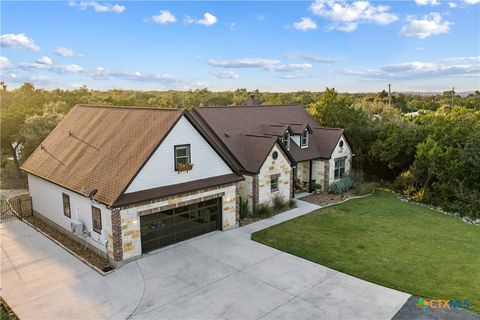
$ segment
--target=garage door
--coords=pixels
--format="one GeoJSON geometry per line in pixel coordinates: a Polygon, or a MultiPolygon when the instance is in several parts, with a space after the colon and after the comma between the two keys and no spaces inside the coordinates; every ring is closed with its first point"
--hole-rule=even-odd
{"type": "Polygon", "coordinates": [[[141,240],[143,253],[184,240],[206,233],[216,230],[221,229],[221,197],[203,202],[147,215],[140,217],[141,240]]]}

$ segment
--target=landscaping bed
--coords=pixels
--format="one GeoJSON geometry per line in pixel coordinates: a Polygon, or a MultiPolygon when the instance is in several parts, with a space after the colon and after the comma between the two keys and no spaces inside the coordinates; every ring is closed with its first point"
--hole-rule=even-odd
{"type": "Polygon", "coordinates": [[[252,239],[278,249],[368,281],[428,299],[440,299],[469,300],[472,311],[480,312],[480,279],[477,274],[480,269],[480,256],[477,251],[480,240],[480,230],[478,226],[466,224],[451,216],[417,205],[400,201],[393,193],[377,189],[372,196],[355,199],[336,205],[330,206],[257,232],[252,235],[252,239]]]}
{"type": "Polygon", "coordinates": [[[0,297],[0,320],[16,320],[20,319],[18,317],[9,306],[3,299],[4,298],[0,297]]]}
{"type": "Polygon", "coordinates": [[[376,184],[374,183],[363,183],[354,187],[354,188],[338,194],[330,193],[311,194],[307,196],[301,198],[301,200],[324,207],[325,206],[340,202],[346,199],[357,196],[361,196],[366,195],[372,193],[376,184]]]}
{"type": "Polygon", "coordinates": [[[57,241],[90,264],[102,271],[105,272],[112,270],[112,268],[108,260],[98,254],[89,248],[84,244],[79,243],[55,228],[49,225],[40,219],[34,216],[30,216],[25,218],[24,219],[37,228],[49,236],[57,241]]]}
{"type": "Polygon", "coordinates": [[[241,219],[239,223],[240,227],[243,226],[268,218],[272,217],[283,212],[287,211],[296,207],[295,203],[293,205],[280,209],[282,210],[275,211],[274,212],[272,208],[272,213],[262,214],[258,214],[253,213],[241,219]]]}

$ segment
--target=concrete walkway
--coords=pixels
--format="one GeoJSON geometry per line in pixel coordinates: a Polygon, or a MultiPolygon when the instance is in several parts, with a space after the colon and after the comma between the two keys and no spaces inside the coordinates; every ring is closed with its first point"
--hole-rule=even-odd
{"type": "Polygon", "coordinates": [[[21,319],[64,319],[68,318],[123,319],[302,319],[391,319],[407,300],[410,295],[361,280],[260,244],[250,240],[250,233],[309,212],[319,207],[298,200],[298,208],[248,226],[225,232],[214,232],[153,252],[125,265],[104,278],[46,238],[18,220],[1,224],[1,276],[2,295],[21,319]]]}

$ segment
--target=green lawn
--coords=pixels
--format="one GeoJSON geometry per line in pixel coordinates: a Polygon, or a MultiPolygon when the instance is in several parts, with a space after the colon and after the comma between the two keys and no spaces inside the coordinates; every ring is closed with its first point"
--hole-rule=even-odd
{"type": "Polygon", "coordinates": [[[374,196],[348,201],[342,204],[318,210],[303,216],[252,234],[252,239],[278,249],[368,281],[426,298],[453,299],[469,299],[473,310],[480,312],[480,227],[466,224],[453,217],[425,208],[398,200],[392,193],[376,189],[374,196]]]}

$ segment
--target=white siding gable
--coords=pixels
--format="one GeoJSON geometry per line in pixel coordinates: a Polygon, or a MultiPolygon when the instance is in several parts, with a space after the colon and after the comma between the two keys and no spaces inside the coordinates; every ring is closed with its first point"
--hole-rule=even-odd
{"type": "Polygon", "coordinates": [[[300,135],[292,135],[291,138],[294,142],[296,145],[300,147],[300,135]]]}
{"type": "Polygon", "coordinates": [[[125,193],[129,193],[154,188],[197,180],[232,173],[232,171],[216,152],[193,126],[184,116],[180,119],[129,186],[125,193]],[[193,167],[192,171],[178,173],[174,168],[174,145],[190,144],[191,160],[193,167]]]}

